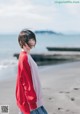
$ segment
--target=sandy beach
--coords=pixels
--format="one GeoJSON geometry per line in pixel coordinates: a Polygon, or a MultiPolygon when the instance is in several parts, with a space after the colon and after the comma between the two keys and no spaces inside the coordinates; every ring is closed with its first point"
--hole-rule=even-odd
{"type": "MultiPolygon", "coordinates": [[[[71,62],[73,63],[59,64],[57,65],[43,66],[39,68],[39,74],[42,86],[43,92],[44,105],[46,108],[48,112],[48,114],[80,114],[80,62],[71,62]]],[[[18,107],[16,106],[15,95],[15,89],[16,77],[15,75],[14,79],[7,81],[0,82],[0,105],[9,105],[9,114],[18,114],[18,107]]]]}

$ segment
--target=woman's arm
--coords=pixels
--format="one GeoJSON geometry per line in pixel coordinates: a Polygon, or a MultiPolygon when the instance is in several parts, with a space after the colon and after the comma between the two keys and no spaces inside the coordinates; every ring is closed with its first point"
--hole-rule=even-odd
{"type": "Polygon", "coordinates": [[[38,108],[37,107],[37,103],[36,105],[37,99],[37,98],[34,88],[32,80],[32,77],[30,67],[28,61],[28,57],[26,56],[24,56],[23,61],[21,73],[20,80],[22,86],[23,86],[24,91],[23,95],[24,93],[26,97],[26,101],[27,100],[31,110],[38,108]]]}

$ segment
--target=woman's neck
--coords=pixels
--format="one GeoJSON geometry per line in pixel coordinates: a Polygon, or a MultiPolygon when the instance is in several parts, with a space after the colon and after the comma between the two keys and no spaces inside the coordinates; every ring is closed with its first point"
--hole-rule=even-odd
{"type": "Polygon", "coordinates": [[[28,53],[29,55],[30,51],[24,48],[22,48],[22,51],[24,51],[28,53]]]}

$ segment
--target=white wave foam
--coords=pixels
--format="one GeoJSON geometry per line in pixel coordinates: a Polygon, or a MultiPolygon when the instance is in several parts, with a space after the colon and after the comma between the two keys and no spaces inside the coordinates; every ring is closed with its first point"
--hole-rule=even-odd
{"type": "Polygon", "coordinates": [[[0,61],[0,70],[3,69],[13,66],[15,66],[17,64],[17,60],[4,60],[0,61]]]}

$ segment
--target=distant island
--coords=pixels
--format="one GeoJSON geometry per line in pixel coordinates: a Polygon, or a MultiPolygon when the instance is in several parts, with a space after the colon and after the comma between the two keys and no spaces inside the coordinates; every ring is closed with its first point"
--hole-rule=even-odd
{"type": "Polygon", "coordinates": [[[62,33],[58,33],[51,30],[36,30],[35,33],[38,34],[47,34],[45,33],[49,34],[62,35],[62,33]]]}

